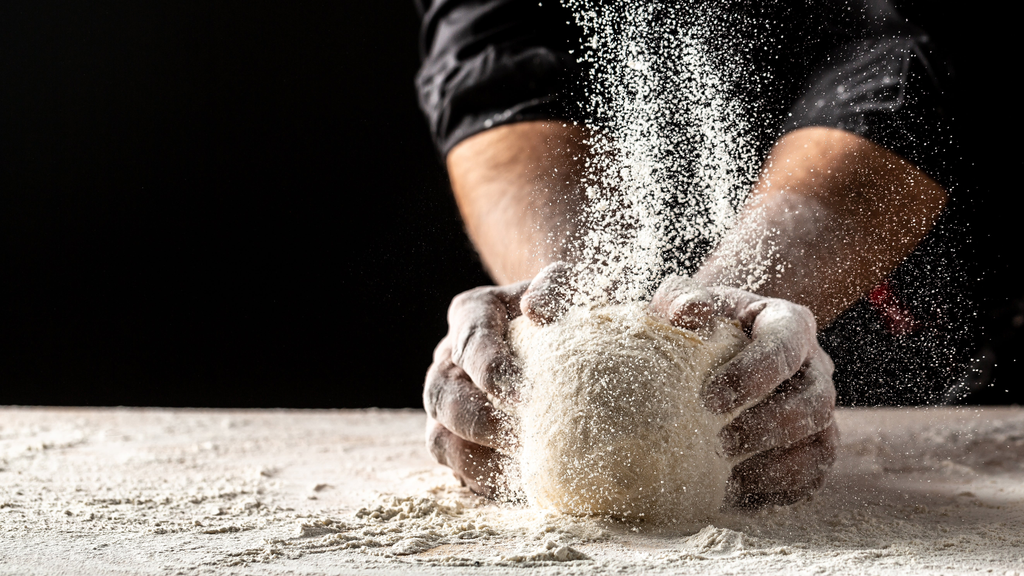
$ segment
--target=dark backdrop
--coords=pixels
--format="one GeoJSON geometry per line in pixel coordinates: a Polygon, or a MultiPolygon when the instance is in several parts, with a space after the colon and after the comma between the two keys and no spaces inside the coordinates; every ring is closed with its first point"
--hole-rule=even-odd
{"type": "MultiPolygon", "coordinates": [[[[410,2],[186,2],[57,2],[5,2],[0,9],[0,174],[3,300],[0,330],[0,404],[349,407],[416,406],[432,347],[445,331],[444,308],[455,293],[487,281],[464,235],[442,170],[415,102],[412,79],[418,64],[416,12],[410,2]]],[[[1000,189],[1020,145],[1000,145],[1003,136],[1019,134],[1009,77],[1010,25],[996,14],[938,12],[924,3],[903,5],[905,13],[929,29],[951,58],[962,84],[954,99],[965,152],[959,195],[972,198],[1000,189]]],[[[1004,209],[976,244],[982,254],[1006,241],[1017,218],[1004,209]]],[[[986,257],[987,282],[994,284],[1017,260],[986,257]]]]}

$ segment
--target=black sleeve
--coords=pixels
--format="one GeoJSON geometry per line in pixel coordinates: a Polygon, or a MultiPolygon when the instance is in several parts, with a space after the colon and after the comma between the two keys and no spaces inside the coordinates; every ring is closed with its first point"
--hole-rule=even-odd
{"type": "Polygon", "coordinates": [[[956,154],[945,101],[950,72],[947,65],[935,50],[924,32],[908,25],[898,26],[873,26],[866,30],[865,37],[854,39],[830,51],[807,81],[806,89],[790,109],[783,132],[807,126],[826,126],[840,128],[862,136],[906,158],[949,190],[952,186],[951,177],[956,154]]]}
{"type": "Polygon", "coordinates": [[[563,8],[557,0],[422,0],[418,4],[422,14],[420,45],[423,61],[415,80],[420,106],[426,116],[437,148],[443,156],[459,141],[494,126],[518,121],[538,119],[574,119],[578,117],[581,98],[574,94],[579,88],[578,44],[581,36],[569,11],[563,8]]]}

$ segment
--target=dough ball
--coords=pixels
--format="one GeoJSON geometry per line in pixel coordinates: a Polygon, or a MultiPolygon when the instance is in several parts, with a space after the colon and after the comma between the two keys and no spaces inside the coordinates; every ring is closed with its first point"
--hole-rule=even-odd
{"type": "Polygon", "coordinates": [[[718,433],[731,416],[711,414],[702,407],[699,394],[703,382],[712,371],[732,358],[749,340],[736,324],[720,319],[698,332],[680,329],[648,314],[643,303],[595,308],[576,307],[556,323],[541,327],[522,317],[511,324],[509,339],[523,366],[523,402],[519,409],[520,427],[519,472],[521,487],[532,505],[575,515],[599,515],[673,522],[699,520],[713,514],[723,502],[730,464],[719,453],[718,433]]]}

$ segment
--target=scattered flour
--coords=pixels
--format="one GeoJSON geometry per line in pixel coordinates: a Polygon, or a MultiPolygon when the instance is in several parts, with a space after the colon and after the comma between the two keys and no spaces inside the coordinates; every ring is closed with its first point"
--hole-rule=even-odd
{"type": "Polygon", "coordinates": [[[553,326],[538,328],[521,319],[513,324],[509,339],[525,367],[527,401],[517,417],[521,448],[510,476],[534,506],[580,515],[602,514],[616,517],[690,523],[706,518],[722,504],[730,465],[716,453],[718,432],[728,419],[706,413],[698,400],[699,386],[710,371],[735,354],[744,337],[738,328],[719,323],[704,335],[688,334],[645,316],[643,306],[668,272],[692,273],[704,255],[726,233],[754,180],[758,163],[749,122],[754,116],[735,95],[745,78],[743,42],[735,35],[729,13],[712,2],[682,4],[660,0],[612,3],[595,0],[563,0],[585,33],[580,61],[586,63],[591,74],[577,96],[585,116],[595,120],[581,184],[587,197],[573,279],[574,312],[553,326]],[[627,308],[593,308],[611,303],[627,308]]]}
{"type": "Polygon", "coordinates": [[[273,540],[260,547],[244,551],[237,557],[254,563],[275,557],[300,557],[304,554],[356,550],[368,555],[386,558],[404,557],[434,551],[427,559],[451,565],[529,565],[590,559],[572,545],[606,539],[607,533],[594,523],[586,524],[574,523],[569,519],[525,509],[496,510],[484,500],[461,493],[448,493],[443,489],[435,489],[433,494],[418,496],[381,495],[346,518],[320,517],[300,519],[295,533],[290,537],[273,540]],[[493,551],[489,556],[469,558],[458,555],[458,549],[485,541],[493,551]]]}
{"type": "Polygon", "coordinates": [[[751,514],[719,513],[695,528],[575,516],[483,500],[464,489],[423,450],[423,411],[271,411],[0,408],[0,575],[139,575],[422,574],[519,575],[525,565],[538,574],[879,574],[884,576],[1024,573],[1024,412],[1019,408],[838,410],[844,441],[830,481],[811,501],[751,514]]]}
{"type": "Polygon", "coordinates": [[[604,2],[597,0],[565,0],[585,34],[580,61],[587,64],[591,73],[578,97],[585,116],[594,119],[594,135],[588,143],[592,151],[581,181],[589,201],[581,228],[586,230],[578,265],[580,302],[632,302],[647,299],[667,273],[691,273],[731,225],[756,176],[759,163],[751,125],[757,118],[736,94],[739,87],[753,81],[745,64],[744,41],[737,37],[736,15],[714,2],[681,3],[664,0],[637,2],[604,2]]]}
{"type": "Polygon", "coordinates": [[[522,317],[511,324],[509,339],[524,368],[523,403],[519,413],[521,448],[518,455],[520,484],[532,505],[565,513],[687,523],[704,520],[721,506],[731,463],[719,455],[718,432],[731,416],[713,414],[703,408],[699,395],[702,383],[713,370],[734,356],[748,339],[737,325],[720,319],[701,333],[680,329],[648,314],[642,303],[595,308],[575,307],[557,322],[541,327],[522,317]]]}

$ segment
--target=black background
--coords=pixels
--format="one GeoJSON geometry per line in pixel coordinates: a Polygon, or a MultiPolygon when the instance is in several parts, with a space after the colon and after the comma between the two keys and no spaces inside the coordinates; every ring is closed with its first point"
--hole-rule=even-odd
{"type": "MultiPolygon", "coordinates": [[[[411,2],[112,2],[35,2],[5,2],[0,10],[0,171],[3,303],[0,330],[0,404],[316,407],[416,406],[433,345],[444,335],[446,304],[457,292],[488,281],[462,231],[443,170],[416,105],[412,81],[418,64],[417,15],[411,2]]],[[[1014,241],[1018,217],[1001,203],[1017,189],[1005,187],[1018,152],[1019,106],[1011,85],[1011,18],[994,10],[940,11],[931,3],[901,3],[903,13],[929,30],[951,60],[960,82],[952,98],[965,157],[955,194],[977,211],[994,213],[975,244],[984,274],[981,293],[1005,282],[1017,260],[1010,250],[992,251],[1014,241]]]]}

